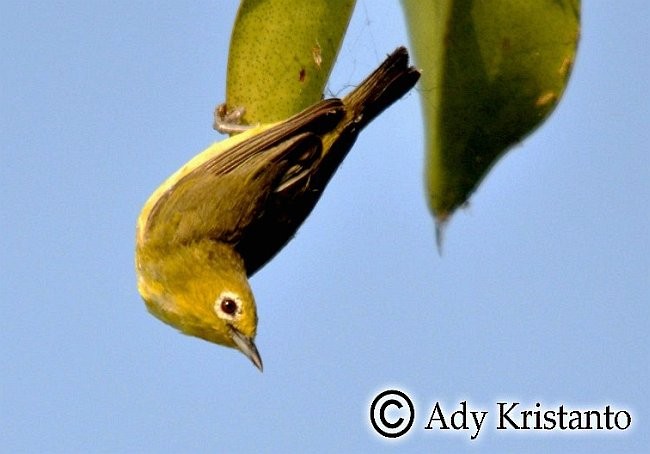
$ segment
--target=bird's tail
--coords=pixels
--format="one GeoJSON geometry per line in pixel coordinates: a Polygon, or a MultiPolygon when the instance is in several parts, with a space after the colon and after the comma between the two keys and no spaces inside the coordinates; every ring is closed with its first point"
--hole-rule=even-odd
{"type": "Polygon", "coordinates": [[[412,88],[420,77],[420,72],[414,67],[409,65],[409,57],[407,49],[403,47],[399,47],[389,55],[383,63],[356,88],[342,99],[347,112],[343,122],[343,127],[356,129],[358,131],[362,129],[373,120],[384,110],[398,100],[412,88]]]}
{"type": "Polygon", "coordinates": [[[389,55],[381,65],[353,90],[342,99],[345,111],[344,118],[338,123],[335,134],[330,133],[323,137],[323,148],[325,152],[323,157],[312,177],[312,186],[323,188],[352,147],[360,131],[371,122],[382,112],[409,91],[417,83],[421,73],[414,67],[409,65],[409,57],[407,49],[403,47],[399,47],[389,55]]]}

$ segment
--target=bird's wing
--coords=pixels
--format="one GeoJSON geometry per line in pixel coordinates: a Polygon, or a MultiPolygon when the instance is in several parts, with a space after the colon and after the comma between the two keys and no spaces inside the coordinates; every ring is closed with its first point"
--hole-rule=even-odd
{"type": "Polygon", "coordinates": [[[238,236],[255,217],[259,215],[265,200],[286,172],[296,172],[296,166],[307,165],[319,157],[321,150],[320,135],[334,128],[343,114],[343,105],[339,99],[329,99],[318,103],[289,119],[238,142],[231,147],[221,150],[210,148],[196,157],[164,183],[152,196],[145,206],[138,223],[138,242],[157,241],[168,243],[183,242],[208,236],[215,239],[230,242],[238,242],[238,236]]]}

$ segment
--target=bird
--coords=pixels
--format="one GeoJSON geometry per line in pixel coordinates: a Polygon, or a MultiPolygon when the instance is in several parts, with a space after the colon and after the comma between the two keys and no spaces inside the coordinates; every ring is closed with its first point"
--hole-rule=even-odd
{"type": "Polygon", "coordinates": [[[185,334],[239,350],[262,372],[263,363],[255,342],[258,320],[255,300],[248,279],[277,254],[293,236],[315,206],[331,178],[352,147],[360,131],[389,106],[408,92],[416,83],[421,73],[410,64],[407,48],[401,47],[390,54],[383,63],[345,97],[324,99],[283,121],[256,126],[212,145],[185,164],[156,189],[146,202],[138,217],[136,229],[135,263],[138,290],[151,314],[185,334]]]}

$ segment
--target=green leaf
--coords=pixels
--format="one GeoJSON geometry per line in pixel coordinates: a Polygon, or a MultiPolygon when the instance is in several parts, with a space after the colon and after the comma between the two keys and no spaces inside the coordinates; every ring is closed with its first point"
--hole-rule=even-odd
{"type": "Polygon", "coordinates": [[[508,148],[520,141],[543,122],[559,101],[565,88],[575,57],[579,33],[580,1],[573,0],[402,0],[406,15],[416,63],[423,71],[420,87],[427,138],[427,154],[426,171],[429,205],[440,226],[458,207],[465,203],[489,170],[508,148]]]}
{"type": "Polygon", "coordinates": [[[285,119],[320,100],[349,22],[355,4],[355,0],[242,0],[232,33],[227,74],[226,103],[228,109],[244,108],[243,124],[269,123],[285,119]]]}

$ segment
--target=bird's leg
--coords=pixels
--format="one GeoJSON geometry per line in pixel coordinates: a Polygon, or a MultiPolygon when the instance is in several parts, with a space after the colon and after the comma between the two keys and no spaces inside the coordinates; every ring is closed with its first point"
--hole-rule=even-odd
{"type": "Polygon", "coordinates": [[[252,128],[254,126],[242,124],[242,118],[245,112],[245,107],[236,107],[229,110],[226,104],[222,103],[215,108],[214,114],[213,129],[223,134],[228,134],[232,135],[240,133],[252,128]]]}

